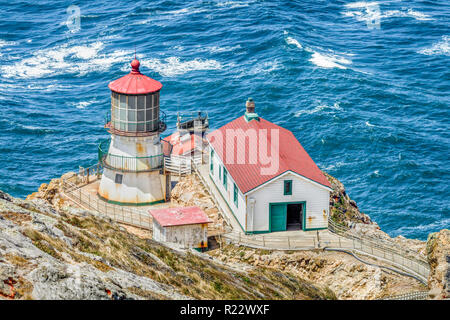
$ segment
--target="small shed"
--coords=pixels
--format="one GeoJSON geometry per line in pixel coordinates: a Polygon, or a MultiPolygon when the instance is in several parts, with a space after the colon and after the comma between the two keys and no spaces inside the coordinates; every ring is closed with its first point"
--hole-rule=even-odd
{"type": "Polygon", "coordinates": [[[193,248],[198,250],[202,250],[207,247],[207,224],[212,222],[208,217],[203,210],[196,206],[190,207],[182,207],[158,209],[153,209],[149,211],[153,218],[153,239],[160,242],[166,242],[175,243],[184,248],[193,248]]]}

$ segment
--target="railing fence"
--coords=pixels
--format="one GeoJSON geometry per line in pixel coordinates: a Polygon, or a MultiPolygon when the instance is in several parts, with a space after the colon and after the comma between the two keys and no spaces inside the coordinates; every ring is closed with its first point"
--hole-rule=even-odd
{"type": "Polygon", "coordinates": [[[381,300],[424,300],[428,299],[429,295],[428,291],[415,291],[417,292],[412,292],[398,295],[386,297],[382,299],[378,299],[381,300]]]}
{"type": "Polygon", "coordinates": [[[87,174],[90,170],[86,170],[87,168],[81,171],[83,172],[85,176],[76,174],[66,178],[61,181],[61,187],[64,194],[75,203],[86,209],[95,211],[117,222],[149,230],[152,230],[152,218],[143,212],[133,208],[111,204],[103,200],[99,199],[97,195],[93,195],[81,187],[88,185],[91,180],[87,174]]]}
{"type": "Polygon", "coordinates": [[[401,247],[394,242],[365,235],[358,234],[346,226],[337,223],[330,218],[328,220],[328,230],[333,233],[348,240],[351,240],[351,248],[355,250],[390,262],[397,266],[413,273],[421,277],[426,283],[429,275],[430,268],[426,258],[418,253],[401,247]]]}

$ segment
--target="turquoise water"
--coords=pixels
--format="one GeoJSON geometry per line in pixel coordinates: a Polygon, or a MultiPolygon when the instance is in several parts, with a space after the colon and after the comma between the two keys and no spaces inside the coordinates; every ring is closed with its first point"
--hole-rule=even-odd
{"type": "Polygon", "coordinates": [[[77,1],[81,16],[79,30],[67,10],[72,1],[1,2],[0,38],[0,189],[15,196],[24,197],[37,189],[40,184],[71,170],[94,163],[97,156],[97,144],[109,136],[102,126],[110,101],[107,83],[127,73],[136,48],[142,72],[162,82],[161,107],[167,114],[169,131],[174,129],[177,111],[204,110],[209,112],[212,126],[218,127],[243,114],[246,97],[253,97],[260,115],[291,130],[320,167],[342,181],[351,197],[356,200],[361,210],[368,214],[389,234],[425,239],[428,233],[449,227],[449,169],[450,9],[447,1],[381,1],[377,2],[313,1],[77,1]]]}

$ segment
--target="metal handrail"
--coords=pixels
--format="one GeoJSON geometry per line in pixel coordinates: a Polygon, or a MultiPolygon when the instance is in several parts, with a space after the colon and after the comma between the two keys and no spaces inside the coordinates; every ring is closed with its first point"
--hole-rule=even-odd
{"type": "Polygon", "coordinates": [[[93,195],[82,188],[85,184],[78,185],[64,178],[61,182],[62,192],[72,201],[85,209],[95,211],[99,213],[103,216],[111,219],[117,222],[148,230],[152,230],[152,217],[144,212],[134,208],[115,205],[106,202],[102,200],[97,196],[93,195]]]}
{"type": "Polygon", "coordinates": [[[104,167],[125,172],[145,172],[159,170],[163,167],[163,159],[164,155],[162,154],[157,155],[140,157],[140,156],[133,157],[127,156],[117,155],[109,153],[109,146],[111,140],[104,140],[99,144],[98,149],[98,157],[99,161],[104,167]]]}
{"type": "Polygon", "coordinates": [[[330,216],[328,222],[328,230],[333,233],[344,238],[351,240],[351,245],[354,250],[385,260],[389,261],[393,264],[400,266],[406,270],[411,271],[423,278],[424,282],[426,282],[430,271],[430,267],[425,257],[418,253],[411,250],[405,249],[397,244],[386,240],[364,235],[359,235],[351,231],[351,229],[334,221],[330,216]]]}

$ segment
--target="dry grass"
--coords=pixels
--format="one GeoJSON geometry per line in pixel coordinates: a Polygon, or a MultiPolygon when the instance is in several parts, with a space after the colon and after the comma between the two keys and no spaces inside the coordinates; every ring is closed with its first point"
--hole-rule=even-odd
{"type": "MultiPolygon", "coordinates": [[[[61,230],[66,237],[70,238],[72,246],[61,239],[28,227],[23,229],[23,234],[32,240],[33,244],[44,252],[59,260],[64,260],[69,263],[68,258],[76,262],[86,262],[103,272],[108,272],[114,268],[118,268],[140,276],[144,276],[171,287],[180,293],[198,299],[325,299],[334,297],[325,291],[300,278],[293,275],[263,268],[248,273],[235,270],[193,253],[176,251],[150,239],[123,230],[118,224],[109,222],[92,216],[84,217],[75,216],[66,212],[61,214],[55,227],[61,230]],[[92,254],[98,257],[94,259],[82,253],[92,254]]],[[[151,292],[145,292],[138,288],[131,288],[133,293],[147,299],[168,299],[165,296],[151,292]]],[[[17,257],[9,257],[15,260],[14,264],[24,266],[27,262],[17,257]]],[[[26,289],[22,295],[26,296],[26,289]]]]}

